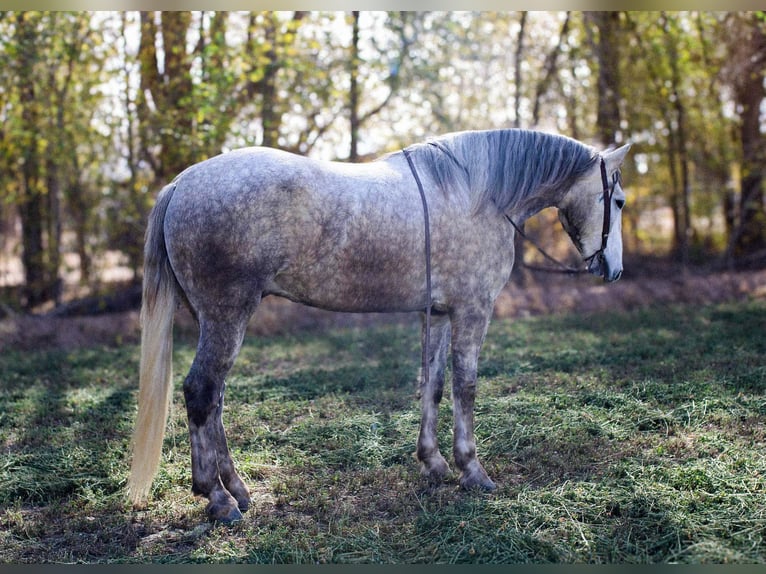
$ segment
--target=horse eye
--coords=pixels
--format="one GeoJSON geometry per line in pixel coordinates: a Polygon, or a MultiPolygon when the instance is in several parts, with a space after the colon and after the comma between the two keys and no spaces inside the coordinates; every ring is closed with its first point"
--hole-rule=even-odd
{"type": "Polygon", "coordinates": [[[615,201],[618,209],[622,210],[625,204],[625,200],[623,199],[616,199],[615,201]]]}

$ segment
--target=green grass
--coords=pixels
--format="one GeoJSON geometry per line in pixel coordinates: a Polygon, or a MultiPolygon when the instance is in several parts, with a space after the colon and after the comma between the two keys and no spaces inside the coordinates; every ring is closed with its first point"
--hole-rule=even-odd
{"type": "MultiPolygon", "coordinates": [[[[191,496],[188,440],[180,384],[194,354],[193,341],[177,341],[175,357],[175,403],[151,505],[141,512],[128,508],[123,497],[136,392],[138,347],[2,353],[0,366],[0,562],[285,562],[482,563],[553,562],[641,563],[766,563],[766,301],[702,307],[673,306],[616,314],[558,316],[493,322],[482,355],[476,414],[478,452],[499,490],[490,494],[460,492],[455,477],[436,487],[420,477],[412,455],[420,416],[414,395],[419,355],[418,324],[309,333],[276,338],[248,338],[228,382],[225,422],[233,455],[253,491],[253,509],[235,526],[209,525],[202,502],[191,496]]],[[[450,453],[450,398],[441,407],[440,438],[445,454],[450,453]]]]}

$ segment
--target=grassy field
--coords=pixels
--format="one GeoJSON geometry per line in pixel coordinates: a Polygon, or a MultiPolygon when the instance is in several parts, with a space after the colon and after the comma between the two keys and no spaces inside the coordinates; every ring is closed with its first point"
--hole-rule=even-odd
{"type": "MultiPolygon", "coordinates": [[[[224,417],[233,454],[253,490],[253,508],[234,526],[210,525],[205,518],[204,504],[190,494],[189,448],[180,385],[193,356],[193,341],[177,341],[175,357],[175,406],[165,444],[163,464],[148,509],[134,512],[124,501],[139,349],[133,345],[72,351],[4,352],[0,361],[0,562],[319,562],[452,563],[579,562],[624,563],[709,562],[766,563],[766,300],[706,307],[662,307],[628,313],[533,318],[492,324],[482,356],[476,417],[479,454],[499,489],[490,494],[459,491],[456,478],[436,487],[420,477],[412,455],[420,415],[414,395],[419,355],[417,324],[338,330],[275,338],[248,338],[229,381],[224,417]]],[[[440,432],[445,455],[450,452],[450,398],[443,403],[440,432]]]]}

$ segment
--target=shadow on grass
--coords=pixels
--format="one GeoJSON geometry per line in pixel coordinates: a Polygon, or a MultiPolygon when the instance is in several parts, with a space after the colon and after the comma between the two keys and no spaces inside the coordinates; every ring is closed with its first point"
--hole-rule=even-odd
{"type": "Polygon", "coordinates": [[[0,503],[5,506],[15,501],[24,504],[36,504],[83,494],[93,490],[110,492],[118,488],[121,478],[114,471],[121,461],[125,447],[127,427],[124,415],[133,409],[135,382],[131,375],[136,363],[124,350],[101,349],[72,353],[54,351],[39,353],[36,358],[7,356],[3,357],[4,369],[15,362],[21,363],[21,368],[8,378],[9,384],[1,391],[6,403],[5,416],[0,420],[6,451],[0,482],[0,503]]]}

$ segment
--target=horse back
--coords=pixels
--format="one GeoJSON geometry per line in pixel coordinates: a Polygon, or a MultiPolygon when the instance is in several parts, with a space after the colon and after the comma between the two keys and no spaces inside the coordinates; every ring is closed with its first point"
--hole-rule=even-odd
{"type": "Polygon", "coordinates": [[[408,188],[401,173],[384,162],[360,165],[321,162],[268,148],[249,148],[217,156],[188,169],[177,178],[176,192],[166,214],[165,229],[170,261],[189,299],[229,298],[240,299],[251,293],[273,293],[316,306],[339,310],[388,310],[421,306],[421,291],[424,284],[422,210],[417,193],[408,188]]]}

